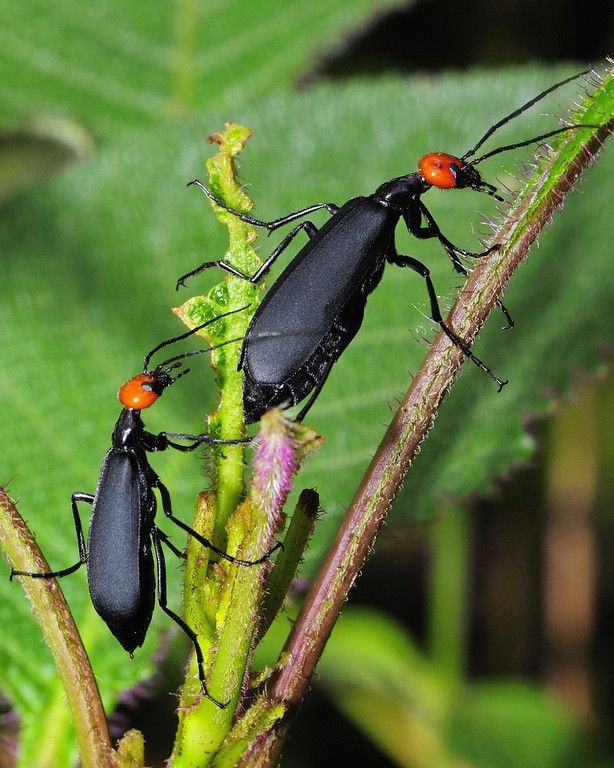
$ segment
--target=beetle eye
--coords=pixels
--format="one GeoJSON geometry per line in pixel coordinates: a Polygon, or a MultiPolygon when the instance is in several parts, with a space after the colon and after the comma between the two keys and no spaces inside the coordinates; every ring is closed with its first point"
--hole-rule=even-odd
{"type": "Polygon", "coordinates": [[[146,374],[141,374],[129,380],[123,384],[118,393],[118,399],[125,408],[136,410],[141,410],[149,407],[155,403],[159,395],[152,390],[152,377],[146,374]]]}

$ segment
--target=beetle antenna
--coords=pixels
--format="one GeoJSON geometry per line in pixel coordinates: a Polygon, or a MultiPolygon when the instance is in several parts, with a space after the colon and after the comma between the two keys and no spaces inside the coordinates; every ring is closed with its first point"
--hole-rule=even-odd
{"type": "MultiPolygon", "coordinates": [[[[145,356],[143,366],[143,371],[145,374],[148,370],[150,361],[154,354],[166,346],[170,345],[187,338],[213,323],[221,319],[249,308],[250,304],[238,309],[226,312],[211,319],[182,334],[162,342],[155,347],[145,356]]],[[[182,356],[173,356],[156,367],[158,371],[165,365],[176,360],[182,359],[182,356]]],[[[200,350],[196,353],[201,353],[205,351],[211,351],[212,347],[206,350],[200,350]]],[[[185,356],[189,356],[188,352],[185,356]]]]}
{"type": "Polygon", "coordinates": [[[179,379],[183,376],[190,372],[191,368],[184,368],[175,376],[171,378],[171,384],[173,384],[179,379]]]}
{"type": "Polygon", "coordinates": [[[509,114],[490,127],[474,147],[464,154],[461,159],[464,161],[475,154],[480,147],[487,141],[487,139],[501,127],[521,114],[555,90],[576,79],[591,72],[592,68],[588,68],[556,83],[543,91],[509,114]]]}
{"type": "Polygon", "coordinates": [[[469,162],[468,165],[474,166],[486,159],[503,152],[536,143],[553,136],[570,130],[586,128],[600,128],[602,125],[592,124],[575,124],[555,129],[540,135],[523,141],[514,143],[497,148],[469,162]]]}
{"type": "MultiPolygon", "coordinates": [[[[245,337],[243,336],[224,341],[218,344],[207,347],[178,354],[164,361],[155,368],[156,372],[159,372],[170,363],[177,363],[171,366],[167,370],[172,370],[180,365],[177,361],[196,356],[218,349],[227,345],[238,341],[242,341],[245,337]]],[[[198,330],[200,326],[194,329],[194,331],[198,330]]]]}
{"type": "Polygon", "coordinates": [[[506,200],[497,193],[497,187],[491,184],[486,182],[482,182],[477,188],[477,190],[485,193],[494,198],[500,202],[506,202],[506,200]]]}
{"type": "MultiPolygon", "coordinates": [[[[159,364],[153,373],[158,373],[163,372],[168,374],[182,365],[178,361],[203,354],[223,347],[232,343],[244,341],[247,336],[240,336],[208,347],[177,354],[159,364]]],[[[290,331],[264,331],[249,336],[250,339],[255,339],[275,337],[300,336],[304,336],[309,335],[309,332],[298,331],[294,332],[290,331]]],[[[173,382],[189,371],[191,369],[185,369],[177,376],[173,378],[173,382]]],[[[199,330],[203,326],[199,326],[182,336],[185,337],[199,330]]],[[[206,325],[214,321],[209,321],[206,325]]]]}
{"type": "Polygon", "coordinates": [[[180,362],[175,362],[167,368],[165,372],[169,373],[169,372],[178,368],[182,365],[181,364],[180,362]]]}

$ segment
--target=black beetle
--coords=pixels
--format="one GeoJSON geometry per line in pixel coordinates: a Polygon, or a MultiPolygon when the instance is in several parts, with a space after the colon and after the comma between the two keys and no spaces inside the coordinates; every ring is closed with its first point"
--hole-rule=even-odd
{"type": "MultiPolygon", "coordinates": [[[[507,382],[500,379],[470,350],[468,346],[443,320],[434,286],[427,267],[415,258],[397,253],[394,236],[396,226],[402,216],[410,233],[420,239],[437,238],[448,254],[456,271],[464,275],[469,274],[459,257],[481,258],[500,246],[495,245],[485,251],[476,253],[457,247],[443,235],[433,217],[420,198],[432,185],[443,189],[468,188],[486,193],[503,202],[494,186],[483,181],[475,166],[485,159],[501,152],[531,144],[571,129],[596,126],[572,125],[556,129],[530,139],[501,147],[470,161],[482,144],[500,127],[557,88],[590,71],[586,70],[551,86],[492,126],[473,148],[460,157],[438,152],[425,155],[419,160],[419,171],[387,181],[370,196],[353,198],[340,207],[332,203],[319,203],[268,222],[259,220],[233,209],[217,198],[198,180],[192,181],[215,203],[247,223],[271,231],[324,207],[332,216],[319,230],[310,220],[295,225],[253,276],[245,275],[223,260],[207,262],[180,278],[177,287],[193,276],[210,267],[218,266],[235,276],[257,283],[298,233],[303,229],[310,239],[270,288],[251,321],[242,349],[239,366],[244,372],[243,397],[246,424],[257,421],[272,406],[290,407],[312,394],[296,418],[301,420],[314,402],[334,364],[360,328],[368,296],[380,282],[386,262],[413,269],[425,279],[430,303],[431,317],[454,344],[497,383],[500,391],[507,382]]],[[[510,328],[513,322],[506,308],[498,302],[510,328]]]]}
{"type": "Polygon", "coordinates": [[[77,492],[72,494],[72,509],[79,550],[79,560],[70,567],[55,572],[33,573],[12,570],[11,575],[47,578],[67,576],[86,564],[90,596],[94,607],[125,650],[131,654],[143,644],[153,613],[156,582],[153,561],[155,555],[157,570],[157,592],[159,605],[191,639],[197,655],[199,677],[203,694],[219,707],[226,706],[209,694],[205,682],[202,651],[192,628],[167,606],[165,557],[161,546],[164,542],[174,554],[184,557],[155,523],[156,501],[153,489],[158,489],[165,515],[204,546],[231,562],[250,567],[264,562],[280,544],[254,561],[242,560],[227,554],[173,515],[169,491],[149,463],[146,453],[171,448],[184,452],[191,451],[204,444],[237,444],[250,439],[225,440],[212,438],[207,435],[162,432],[156,435],[145,431],[140,410],[152,406],[162,392],[190,370],[184,368],[175,375],[171,375],[181,364],[180,359],[208,352],[210,348],[179,354],[164,361],[152,371],[148,370],[150,357],[163,347],[188,337],[226,315],[221,315],[179,336],[161,343],[145,357],[143,373],[127,381],[119,390],[118,397],[124,407],[112,432],[112,446],[104,458],[95,494],[77,492]],[[87,547],[76,502],[85,502],[92,505],[87,547]],[[186,445],[175,443],[175,439],[193,441],[186,445]]]}

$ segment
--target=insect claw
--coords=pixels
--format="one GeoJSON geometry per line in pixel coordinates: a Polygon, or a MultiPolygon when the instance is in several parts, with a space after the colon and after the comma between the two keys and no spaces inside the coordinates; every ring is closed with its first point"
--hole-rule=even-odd
{"type": "Polygon", "coordinates": [[[216,706],[221,709],[225,709],[230,703],[232,699],[230,699],[224,703],[221,702],[212,696],[208,691],[204,682],[205,681],[200,680],[202,695],[210,701],[216,706]]]}

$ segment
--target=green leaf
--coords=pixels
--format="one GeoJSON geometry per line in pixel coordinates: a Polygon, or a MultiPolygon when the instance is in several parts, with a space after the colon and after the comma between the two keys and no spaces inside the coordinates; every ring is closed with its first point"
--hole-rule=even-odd
{"type": "MultiPolygon", "coordinates": [[[[93,491],[118,411],[116,387],[139,370],[144,352],[183,329],[167,310],[224,278],[221,273],[201,277],[179,295],[173,290],[177,277],[206,260],[223,256],[228,236],[198,192],[184,184],[202,171],[205,136],[222,127],[228,115],[207,113],[196,126],[153,125],[103,146],[97,156],[6,204],[0,212],[0,401],[3,405],[0,472],[53,568],[60,568],[76,561],[76,544],[69,505],[72,490],[93,491]]],[[[475,349],[496,371],[511,381],[502,394],[471,364],[447,401],[395,508],[396,519],[426,519],[440,496],[489,491],[492,480],[532,454],[532,442],[523,429],[526,418],[546,412],[561,392],[570,392],[575,374],[600,368],[599,351],[613,336],[610,242],[614,241],[614,219],[608,214],[614,183],[614,155],[608,149],[513,280],[505,299],[518,324],[503,334],[494,315],[475,349]]],[[[256,131],[242,156],[242,180],[249,183],[257,217],[270,218],[319,200],[342,202],[354,194],[370,194],[382,181],[413,169],[419,155],[436,148],[462,153],[495,120],[565,73],[525,69],[402,81],[391,79],[324,86],[298,95],[273,95],[256,108],[242,108],[236,117],[256,131]]],[[[369,300],[364,326],[335,368],[308,420],[327,439],[318,453],[307,461],[299,486],[317,486],[326,514],[316,527],[305,570],[312,570],[326,548],[390,416],[388,404],[401,394],[426,351],[420,336],[433,337],[425,288],[418,276],[388,267],[380,287],[369,300]]],[[[49,723],[40,713],[62,711],[62,693],[53,689],[54,669],[20,588],[0,574],[0,620],[6,629],[0,640],[1,685],[32,727],[25,731],[26,744],[35,749],[49,723]]],[[[168,620],[157,610],[145,645],[131,662],[90,606],[84,573],[64,579],[62,583],[90,656],[106,703],[151,670],[149,659],[168,620]]],[[[199,432],[204,408],[214,403],[213,382],[205,361],[194,360],[193,370],[145,419],[149,430],[199,432]]],[[[430,192],[428,203],[446,235],[464,247],[475,247],[483,212],[493,214],[493,200],[470,192],[430,192]]],[[[197,456],[169,455],[152,456],[152,464],[170,489],[176,514],[189,521],[202,480],[197,456]]],[[[451,303],[460,284],[437,245],[419,242],[399,232],[399,250],[425,260],[445,304],[451,303]]],[[[534,134],[557,121],[538,116],[507,127],[501,142],[534,134]]],[[[178,569],[168,562],[170,607],[179,611],[178,569]]],[[[489,181],[515,161],[510,156],[491,159],[483,170],[489,181]]],[[[184,536],[161,521],[174,542],[181,547],[184,536]]],[[[274,246],[273,238],[256,241],[264,255],[274,246]]],[[[570,99],[568,88],[553,103],[570,99]]]]}
{"type": "Polygon", "coordinates": [[[278,87],[292,84],[317,54],[321,53],[380,11],[404,4],[399,0],[346,0],[342,3],[331,3],[326,0],[261,0],[257,3],[186,0],[170,3],[159,0],[131,5],[115,0],[79,3],[74,0],[57,0],[53,2],[0,0],[0,118],[18,118],[43,109],[65,112],[93,124],[100,133],[113,133],[124,127],[140,129],[172,118],[193,115],[212,107],[233,111],[247,101],[254,102],[278,87]]]}
{"type": "Polygon", "coordinates": [[[596,765],[597,756],[583,728],[548,694],[526,683],[493,681],[470,685],[456,697],[456,687],[438,675],[403,629],[382,613],[348,608],[337,623],[318,667],[318,682],[353,723],[367,734],[397,765],[409,768],[527,768],[570,768],[577,765],[596,765]]]}
{"type": "Polygon", "coordinates": [[[520,682],[494,681],[480,684],[470,689],[460,699],[451,718],[448,735],[450,747],[476,768],[569,768],[580,765],[595,765],[595,759],[582,728],[557,702],[544,692],[520,682]]]}
{"type": "Polygon", "coordinates": [[[338,707],[386,753],[400,766],[411,768],[453,768],[457,763],[447,752],[444,727],[450,702],[449,692],[402,628],[381,613],[348,608],[337,622],[318,666],[318,681],[329,693],[338,707]]]}

